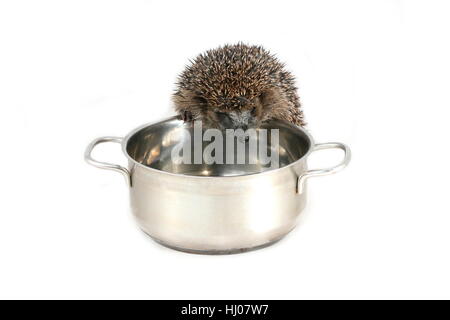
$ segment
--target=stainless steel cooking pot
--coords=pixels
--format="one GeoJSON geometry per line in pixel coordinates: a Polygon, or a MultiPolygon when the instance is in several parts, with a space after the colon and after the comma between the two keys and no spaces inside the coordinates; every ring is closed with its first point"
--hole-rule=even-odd
{"type": "Polygon", "coordinates": [[[85,160],[90,164],[99,168],[117,171],[123,174],[129,187],[131,205],[132,211],[143,231],[160,243],[171,248],[193,253],[220,254],[241,252],[266,246],[279,240],[294,228],[298,217],[306,203],[306,180],[310,177],[331,174],[343,169],[349,163],[351,155],[349,148],[341,143],[331,143],[315,144],[307,131],[288,123],[280,121],[272,121],[265,124],[262,128],[270,129],[275,128],[279,129],[279,143],[278,150],[270,150],[278,153],[280,167],[276,170],[262,164],[185,164],[172,161],[171,156],[174,147],[187,138],[186,132],[192,132],[192,126],[174,117],[155,123],[145,125],[134,130],[124,138],[114,137],[101,137],[94,140],[86,149],[85,160]],[[122,144],[122,149],[128,160],[128,168],[95,160],[90,156],[95,146],[105,142],[114,142],[122,144]],[[333,148],[342,149],[345,153],[342,162],[334,167],[323,169],[307,170],[307,157],[313,151],[333,148]]]}

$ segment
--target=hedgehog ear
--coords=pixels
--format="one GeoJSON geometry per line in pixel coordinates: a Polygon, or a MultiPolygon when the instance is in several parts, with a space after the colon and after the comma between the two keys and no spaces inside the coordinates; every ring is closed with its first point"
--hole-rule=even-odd
{"type": "Polygon", "coordinates": [[[180,113],[187,111],[191,112],[193,114],[199,114],[204,107],[207,102],[206,99],[200,96],[189,90],[182,89],[174,94],[172,98],[174,102],[176,111],[180,113]]]}
{"type": "Polygon", "coordinates": [[[261,104],[264,111],[267,112],[276,107],[280,102],[281,101],[285,100],[281,91],[279,88],[271,87],[264,90],[259,97],[259,100],[261,104]]]}

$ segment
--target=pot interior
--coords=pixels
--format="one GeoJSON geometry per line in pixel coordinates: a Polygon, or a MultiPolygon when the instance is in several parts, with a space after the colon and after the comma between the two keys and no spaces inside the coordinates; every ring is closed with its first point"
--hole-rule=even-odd
{"type": "Polygon", "coordinates": [[[135,161],[145,166],[172,173],[199,176],[233,176],[253,174],[284,167],[302,158],[311,147],[312,142],[308,135],[301,129],[291,124],[276,120],[265,123],[261,128],[246,135],[227,135],[223,132],[218,130],[201,130],[199,126],[184,122],[175,118],[171,118],[142,128],[131,134],[126,142],[126,153],[135,161]]]}

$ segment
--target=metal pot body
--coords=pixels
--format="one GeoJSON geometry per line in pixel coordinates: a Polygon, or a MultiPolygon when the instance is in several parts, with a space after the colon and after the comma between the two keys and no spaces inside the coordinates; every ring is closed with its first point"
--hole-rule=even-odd
{"type": "Polygon", "coordinates": [[[86,160],[96,167],[118,171],[123,173],[129,186],[131,209],[141,229],[155,240],[164,245],[179,250],[196,253],[217,254],[241,252],[266,246],[279,240],[295,227],[299,215],[306,205],[306,181],[308,177],[333,173],[345,167],[350,159],[350,150],[344,145],[339,143],[315,144],[309,134],[300,128],[289,126],[289,130],[299,130],[302,149],[295,160],[280,168],[252,174],[225,176],[202,176],[176,173],[179,168],[170,167],[169,172],[157,169],[145,162],[157,164],[162,162],[163,151],[160,146],[155,152],[155,146],[159,146],[155,139],[167,142],[167,135],[156,137],[163,129],[155,128],[154,134],[150,131],[153,127],[172,128],[183,125],[178,120],[172,118],[138,128],[123,139],[115,137],[104,137],[94,140],[86,149],[86,160]],[[109,141],[121,143],[124,152],[128,159],[128,169],[117,165],[96,161],[91,156],[92,149],[99,143],[109,141]],[[334,168],[307,171],[307,157],[312,151],[327,148],[339,148],[345,151],[344,160],[334,168]],[[146,148],[153,146],[153,152],[158,155],[149,162],[147,152],[136,151],[142,144],[143,138],[153,142],[148,142],[146,148]]]}
{"type": "Polygon", "coordinates": [[[186,251],[213,253],[237,252],[266,245],[278,240],[294,228],[298,216],[306,204],[306,191],[296,194],[297,172],[305,172],[305,161],[301,161],[290,170],[285,170],[272,174],[241,176],[243,177],[200,179],[195,177],[167,175],[130,164],[132,185],[130,189],[130,194],[132,211],[142,229],[154,239],[168,246],[186,251]]]}

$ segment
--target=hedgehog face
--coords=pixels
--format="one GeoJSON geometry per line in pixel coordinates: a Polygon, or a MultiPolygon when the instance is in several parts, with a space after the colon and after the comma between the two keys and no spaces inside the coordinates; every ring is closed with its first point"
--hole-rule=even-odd
{"type": "Polygon", "coordinates": [[[219,105],[205,103],[205,107],[199,118],[205,122],[207,126],[223,129],[241,129],[246,130],[250,128],[258,127],[262,120],[261,115],[262,105],[260,104],[258,99],[248,99],[242,96],[231,98],[226,98],[220,99],[224,102],[219,105]]]}
{"type": "Polygon", "coordinates": [[[247,99],[243,97],[237,97],[242,102],[239,104],[221,106],[220,108],[209,107],[214,110],[213,114],[207,114],[207,117],[210,123],[215,124],[214,127],[225,129],[236,129],[240,128],[245,130],[249,128],[253,128],[257,127],[263,122],[272,119],[281,118],[285,118],[289,116],[290,104],[288,100],[279,88],[268,88],[260,92],[254,99],[247,99]]]}
{"type": "Polygon", "coordinates": [[[197,94],[190,90],[182,90],[179,95],[174,96],[174,101],[178,110],[182,115],[186,113],[189,115],[182,118],[186,121],[195,120],[202,121],[204,127],[223,129],[236,129],[240,128],[245,130],[249,128],[256,127],[260,122],[258,110],[260,106],[253,100],[249,100],[243,96],[229,98],[223,97],[217,100],[211,100],[197,94]]]}
{"type": "Polygon", "coordinates": [[[289,110],[289,102],[278,88],[267,88],[258,94],[255,98],[249,99],[242,96],[226,98],[225,96],[220,99],[211,101],[189,90],[183,90],[180,95],[175,96],[175,102],[178,109],[181,114],[187,113],[189,115],[183,118],[186,122],[193,120],[202,121],[205,127],[223,129],[241,129],[245,130],[258,127],[262,122],[282,116],[288,116],[282,114],[289,110]]]}

